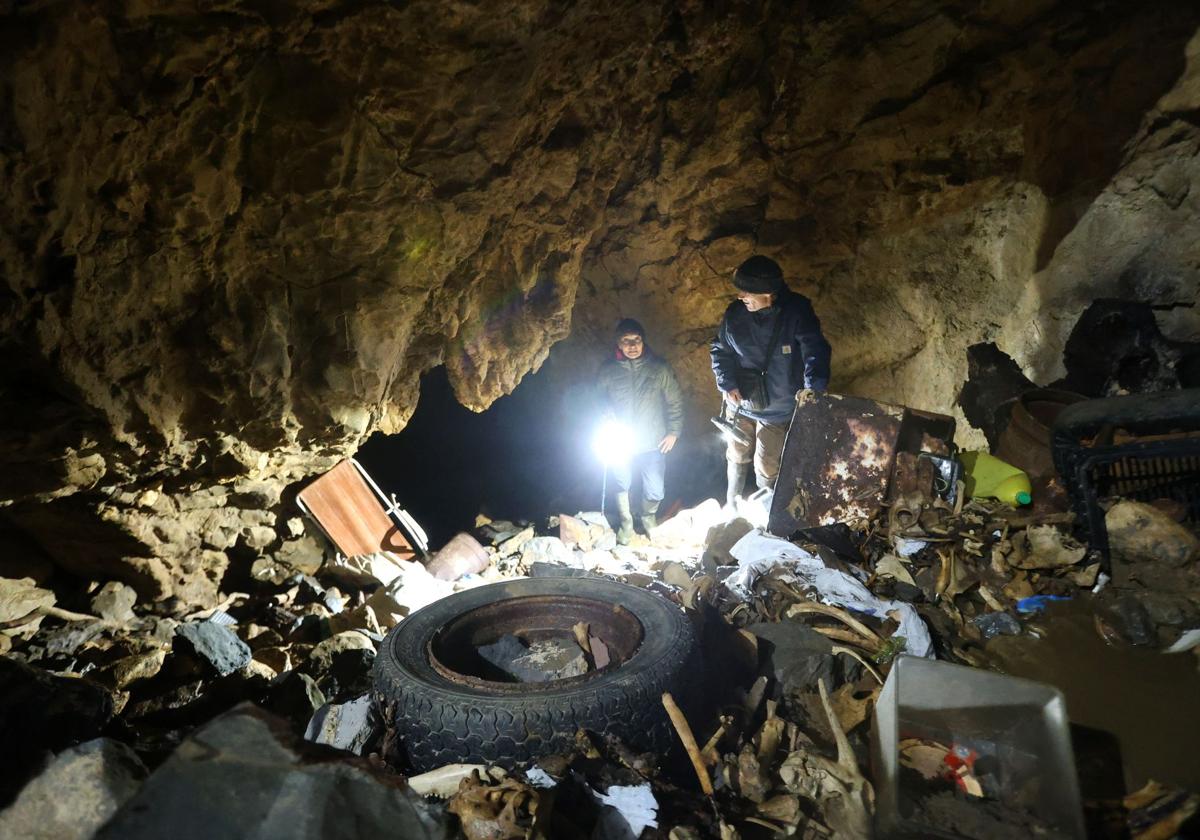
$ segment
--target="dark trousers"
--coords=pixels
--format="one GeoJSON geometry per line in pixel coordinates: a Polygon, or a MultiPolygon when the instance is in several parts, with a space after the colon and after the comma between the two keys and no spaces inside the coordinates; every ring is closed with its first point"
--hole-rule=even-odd
{"type": "Polygon", "coordinates": [[[665,456],[656,449],[636,454],[627,465],[615,465],[611,467],[613,477],[620,491],[628,492],[632,483],[632,478],[635,471],[640,472],[642,483],[642,497],[645,502],[660,502],[664,495],[665,471],[665,456]]]}

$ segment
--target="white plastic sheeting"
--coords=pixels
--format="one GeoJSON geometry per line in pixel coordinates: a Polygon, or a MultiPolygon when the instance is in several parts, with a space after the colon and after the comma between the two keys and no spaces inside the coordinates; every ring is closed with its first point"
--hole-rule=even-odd
{"type": "Polygon", "coordinates": [[[730,553],[738,562],[737,570],[724,582],[733,592],[749,598],[754,580],[776,566],[785,565],[794,580],[813,591],[821,602],[882,618],[894,617],[900,625],[895,635],[905,637],[907,654],[933,658],[931,638],[928,629],[911,604],[876,597],[857,579],[839,570],[827,568],[820,558],[785,540],[755,530],[747,534],[732,547],[730,553]]]}

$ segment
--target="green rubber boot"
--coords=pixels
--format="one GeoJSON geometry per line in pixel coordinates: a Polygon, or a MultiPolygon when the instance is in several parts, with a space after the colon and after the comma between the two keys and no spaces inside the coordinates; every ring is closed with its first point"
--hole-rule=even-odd
{"type": "Polygon", "coordinates": [[[726,506],[732,510],[735,506],[735,500],[742,494],[751,465],[747,463],[738,464],[727,462],[727,479],[726,506]]]}
{"type": "Polygon", "coordinates": [[[656,515],[660,504],[660,500],[650,501],[644,500],[642,505],[643,511],[640,519],[644,531],[648,536],[652,528],[656,528],[658,523],[656,515]]]}
{"type": "Polygon", "coordinates": [[[629,492],[620,492],[615,495],[620,522],[616,537],[618,544],[623,545],[628,545],[634,534],[634,526],[630,503],[629,492]]]}

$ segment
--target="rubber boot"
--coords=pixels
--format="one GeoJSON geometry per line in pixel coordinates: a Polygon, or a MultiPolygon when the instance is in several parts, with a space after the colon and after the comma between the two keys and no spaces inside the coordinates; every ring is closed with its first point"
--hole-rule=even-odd
{"type": "Polygon", "coordinates": [[[762,475],[756,472],[755,476],[757,488],[761,490],[766,489],[773,491],[777,480],[777,476],[769,479],[762,475]]]}
{"type": "Polygon", "coordinates": [[[648,536],[652,528],[656,528],[658,523],[656,515],[660,504],[660,500],[650,501],[644,500],[642,505],[643,511],[640,519],[644,531],[648,536]]]}
{"type": "Polygon", "coordinates": [[[620,522],[616,537],[618,544],[623,545],[628,545],[634,534],[634,526],[630,503],[629,492],[617,492],[616,501],[620,522]]]}
{"type": "Polygon", "coordinates": [[[732,510],[735,506],[735,501],[742,493],[750,467],[749,463],[738,464],[727,462],[727,477],[726,506],[732,510]]]}

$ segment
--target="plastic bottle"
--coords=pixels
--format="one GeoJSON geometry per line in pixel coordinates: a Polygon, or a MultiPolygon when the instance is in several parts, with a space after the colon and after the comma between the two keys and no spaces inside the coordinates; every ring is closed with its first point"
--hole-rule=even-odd
{"type": "Polygon", "coordinates": [[[1027,475],[1019,469],[985,452],[966,451],[959,454],[963,465],[966,490],[969,496],[998,499],[1014,506],[1027,505],[1032,501],[1030,480],[1027,475]]]}

